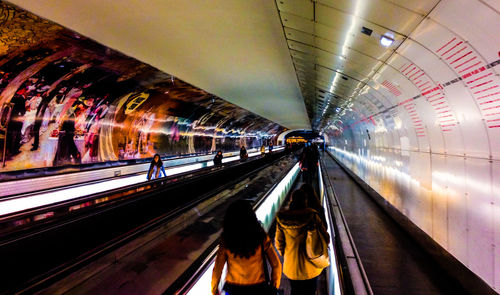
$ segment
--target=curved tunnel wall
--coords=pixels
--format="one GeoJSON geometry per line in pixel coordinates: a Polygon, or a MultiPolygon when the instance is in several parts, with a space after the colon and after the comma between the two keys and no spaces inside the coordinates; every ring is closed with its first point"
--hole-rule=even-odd
{"type": "Polygon", "coordinates": [[[211,152],[217,150],[233,151],[244,145],[248,147],[260,146],[263,141],[273,140],[284,128],[270,121],[232,104],[165,73],[34,15],[0,1],[2,32],[0,38],[0,104],[2,112],[2,130],[7,129],[7,140],[0,140],[1,154],[5,143],[5,165],[0,165],[0,179],[3,172],[37,168],[148,158],[157,153],[166,156],[211,152]]]}
{"type": "Polygon", "coordinates": [[[455,0],[440,2],[401,45],[362,90],[358,97],[333,125],[326,129],[334,153],[339,159],[426,233],[498,292],[500,288],[500,86],[499,70],[500,38],[497,31],[500,26],[500,2],[455,0]]]}

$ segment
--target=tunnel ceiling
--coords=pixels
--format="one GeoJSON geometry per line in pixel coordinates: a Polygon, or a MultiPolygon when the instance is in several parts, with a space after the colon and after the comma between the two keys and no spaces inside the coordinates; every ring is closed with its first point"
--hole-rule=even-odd
{"type": "Polygon", "coordinates": [[[56,22],[81,34],[91,38],[102,44],[138,59],[255,113],[291,129],[300,128],[310,128],[310,122],[307,115],[302,96],[288,51],[275,3],[267,0],[255,1],[242,0],[234,1],[205,1],[199,0],[181,1],[167,0],[163,1],[115,0],[98,1],[56,0],[42,0],[36,1],[14,0],[9,2],[45,18],[56,22]]]}
{"type": "Polygon", "coordinates": [[[488,122],[484,128],[493,128],[497,119],[479,99],[496,98],[497,74],[494,68],[498,63],[499,39],[497,35],[499,2],[483,0],[427,0],[415,1],[393,0],[353,0],[199,1],[160,1],[147,5],[142,1],[101,1],[49,0],[31,1],[13,0],[11,2],[154,66],[290,129],[303,128],[344,130],[361,121],[370,122],[378,132],[392,127],[411,130],[417,138],[426,137],[425,128],[436,128],[443,132],[450,132],[469,115],[461,114],[458,100],[452,101],[455,88],[462,86],[462,92],[488,122]],[[466,79],[481,78],[479,73],[492,75],[491,84],[480,89],[482,96],[468,89],[466,79]],[[385,46],[380,42],[383,36],[394,41],[385,46]]]}
{"type": "MultiPolygon", "coordinates": [[[[321,129],[344,113],[345,109],[352,107],[352,101],[369,88],[370,84],[391,58],[399,47],[436,5],[439,1],[434,0],[418,1],[355,1],[323,0],[315,1],[293,0],[276,0],[290,51],[309,116],[314,128],[321,129]],[[383,35],[393,40],[392,44],[385,46],[380,42],[383,35]]],[[[392,84],[390,90],[399,91],[392,84]]]]}

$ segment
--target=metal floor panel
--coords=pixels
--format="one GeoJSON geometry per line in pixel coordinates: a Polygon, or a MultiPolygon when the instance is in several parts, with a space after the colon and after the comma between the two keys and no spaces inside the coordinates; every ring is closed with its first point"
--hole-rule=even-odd
{"type": "Polygon", "coordinates": [[[388,216],[382,210],[350,176],[330,157],[325,155],[323,161],[333,185],[353,238],[374,293],[386,295],[415,294],[466,294],[456,282],[449,278],[431,258],[388,216]]]}

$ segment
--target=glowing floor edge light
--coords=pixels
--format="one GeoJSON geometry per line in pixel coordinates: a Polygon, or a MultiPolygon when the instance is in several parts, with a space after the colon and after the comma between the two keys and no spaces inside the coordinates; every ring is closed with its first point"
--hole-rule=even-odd
{"type": "MultiPolygon", "coordinates": [[[[262,222],[265,229],[268,230],[271,224],[277,209],[280,207],[277,205],[283,202],[295,180],[298,175],[299,169],[299,163],[297,163],[287,174],[273,190],[268,196],[265,201],[260,204],[256,211],[257,218],[262,222]]],[[[211,279],[215,261],[214,263],[215,256],[209,266],[192,287],[186,294],[195,295],[205,294],[210,295],[211,293],[211,279]]],[[[222,283],[224,280],[220,279],[222,283]]]]}
{"type": "MultiPolygon", "coordinates": [[[[51,204],[74,199],[85,196],[115,189],[125,186],[131,185],[147,181],[144,174],[121,178],[85,185],[38,194],[26,197],[18,198],[2,201],[0,201],[0,216],[51,204]]],[[[185,172],[212,166],[214,161],[210,160],[209,161],[187,165],[183,165],[179,167],[173,166],[165,169],[167,176],[170,176],[185,172]]],[[[240,159],[239,155],[223,159],[223,162],[232,162],[240,159]]],[[[261,152],[254,152],[249,154],[249,157],[257,156],[261,152]]],[[[280,147],[275,150],[281,150],[285,148],[280,147]]]]}
{"type": "MultiPolygon", "coordinates": [[[[336,253],[334,252],[333,243],[333,239],[331,239],[329,246],[329,251],[330,265],[328,268],[329,272],[328,283],[329,290],[331,293],[331,284],[333,284],[333,295],[341,295],[340,286],[340,281],[338,273],[336,253]]],[[[327,204],[331,205],[327,200],[327,195],[324,189],[323,177],[320,165],[319,168],[319,174],[320,186],[322,202],[325,215],[326,215],[327,226],[327,230],[332,238],[334,233],[332,226],[330,222],[331,219],[330,212],[325,205],[327,204]]]]}

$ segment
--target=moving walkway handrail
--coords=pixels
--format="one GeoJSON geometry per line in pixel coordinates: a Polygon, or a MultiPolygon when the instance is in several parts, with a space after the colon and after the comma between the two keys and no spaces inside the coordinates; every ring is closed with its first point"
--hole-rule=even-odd
{"type": "MultiPolygon", "coordinates": [[[[181,277],[180,277],[162,294],[186,294],[198,281],[201,275],[206,271],[207,271],[211,264],[214,260],[218,249],[219,239],[217,239],[200,256],[181,277]]],[[[253,204],[253,208],[255,212],[277,187],[294,168],[299,164],[295,163],[291,168],[283,171],[276,182],[273,185],[266,193],[253,204]]],[[[295,182],[296,178],[291,181],[295,182]]]]}
{"type": "MultiPolygon", "coordinates": [[[[6,232],[12,223],[25,222],[27,223],[16,226],[16,230],[35,225],[50,219],[56,214],[60,216],[70,213],[70,209],[82,205],[81,209],[88,209],[97,205],[101,206],[107,204],[128,198],[136,193],[142,193],[160,188],[169,185],[174,185],[180,181],[192,178],[197,176],[202,177],[211,173],[215,173],[220,170],[214,166],[209,166],[197,170],[185,172],[145,182],[125,186],[109,191],[100,192],[73,199],[50,204],[39,207],[32,208],[5,215],[0,217],[0,237],[4,235],[2,232],[6,232]],[[87,205],[90,202],[94,203],[87,205]]],[[[239,160],[234,162],[222,164],[222,167],[232,167],[240,164],[239,160]]],[[[249,163],[256,160],[261,159],[257,157],[251,160],[248,160],[244,163],[249,163]]]]}
{"type": "MultiPolygon", "coordinates": [[[[149,221],[148,222],[137,227],[108,241],[104,244],[81,255],[76,258],[61,265],[50,271],[49,274],[43,274],[38,277],[31,280],[19,291],[22,293],[30,293],[34,290],[39,289],[50,281],[54,281],[54,280],[84,264],[87,263],[96,257],[112,250],[154,227],[164,223],[173,218],[194,207],[201,202],[225,189],[229,186],[241,181],[262,168],[261,166],[248,172],[234,180],[228,182],[212,191],[208,192],[194,200],[192,200],[186,203],[181,207],[170,211],[149,221]]],[[[271,165],[277,160],[282,158],[282,153],[276,153],[276,154],[269,163],[265,164],[265,166],[271,165]]]]}
{"type": "Polygon", "coordinates": [[[371,287],[358,252],[357,252],[354,241],[350,232],[345,218],[339,203],[337,195],[326,170],[322,160],[321,166],[325,188],[325,192],[328,198],[329,204],[328,209],[330,212],[335,233],[331,238],[337,254],[340,254],[339,260],[339,273],[341,278],[342,294],[367,295],[374,295],[371,287]]]}

